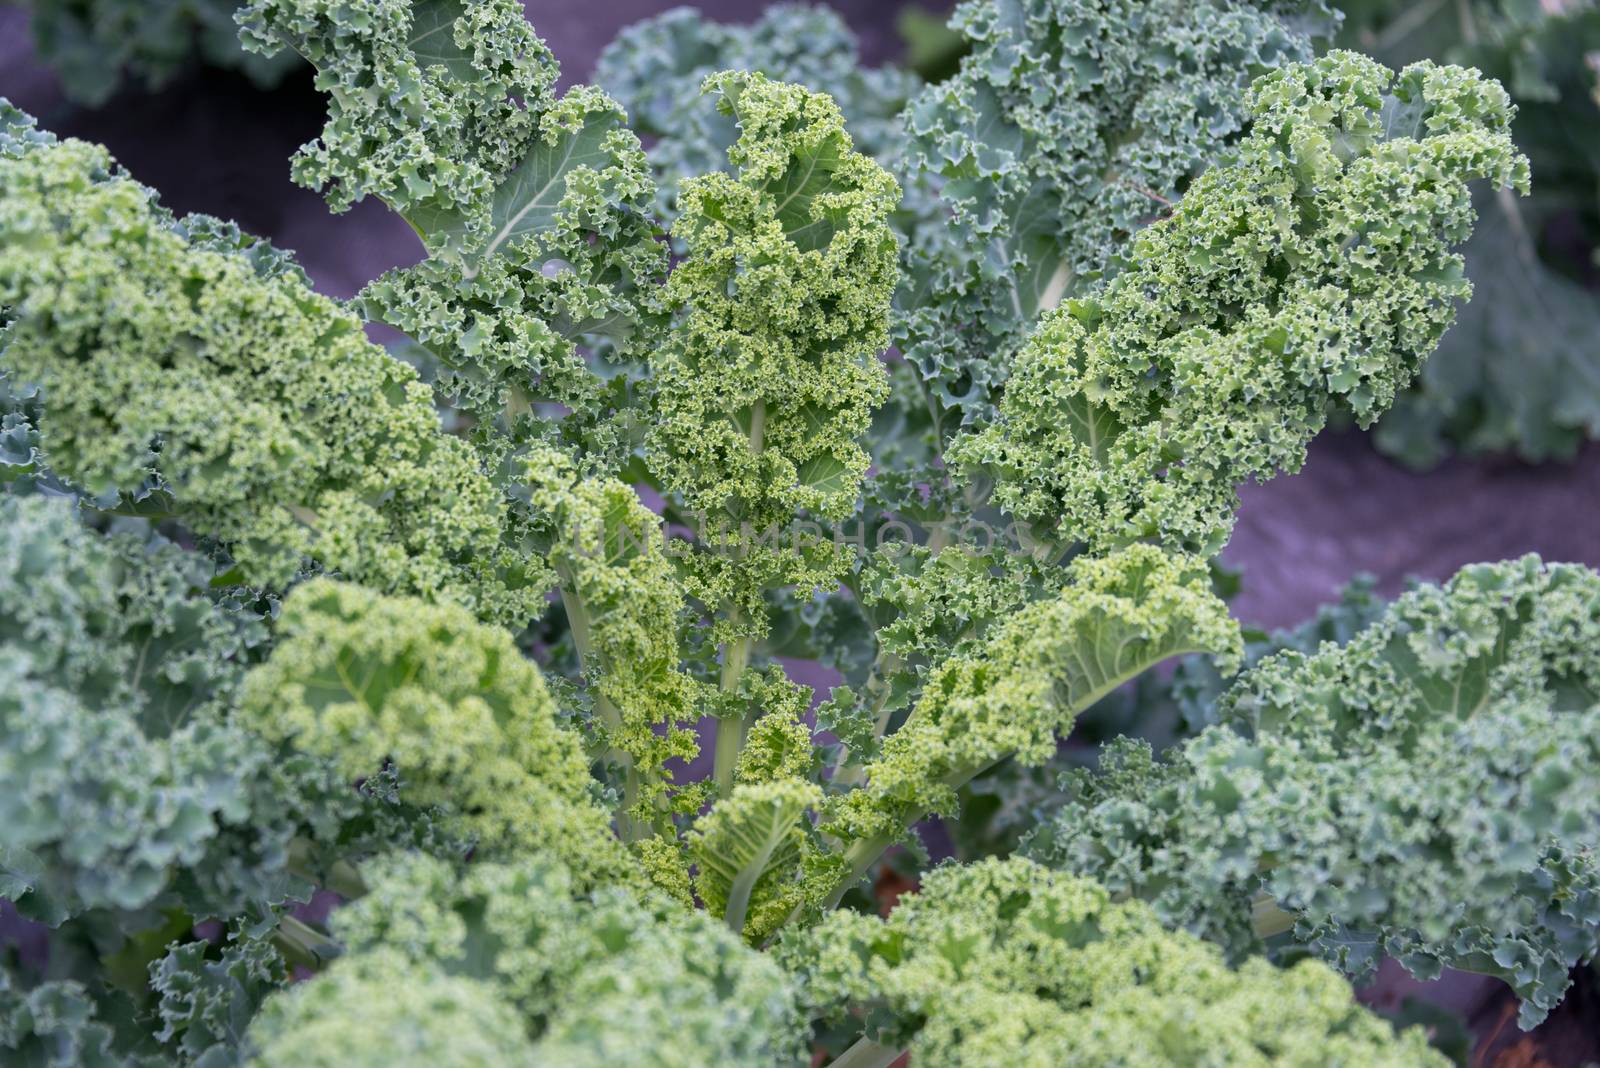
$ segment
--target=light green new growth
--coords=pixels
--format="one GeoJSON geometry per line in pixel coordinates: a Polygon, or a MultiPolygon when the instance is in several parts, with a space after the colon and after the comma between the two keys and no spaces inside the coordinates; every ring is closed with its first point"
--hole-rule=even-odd
{"type": "Polygon", "coordinates": [[[121,489],[145,515],[169,508],[191,529],[225,543],[238,565],[238,579],[254,585],[285,586],[308,561],[374,588],[462,602],[484,617],[520,624],[540,613],[547,575],[541,562],[501,544],[507,506],[465,443],[441,433],[430,393],[411,369],[365,339],[359,320],[311,290],[297,268],[219,239],[209,221],[192,236],[155,204],[148,189],[112,173],[114,164],[102,148],[71,141],[0,159],[0,300],[17,318],[0,337],[0,363],[9,376],[41,386],[50,399],[39,437],[44,459],[56,473],[96,493],[121,489]]]}
{"type": "Polygon", "coordinates": [[[1097,551],[1143,539],[1213,554],[1231,531],[1238,482],[1300,467],[1308,440],[1325,425],[1329,396],[1342,399],[1365,425],[1387,409],[1452,321],[1455,301],[1471,293],[1453,248],[1465,239],[1475,218],[1468,182],[1476,178],[1527,189],[1527,166],[1508,136],[1512,108],[1502,88],[1471,71],[1419,63],[1397,75],[1355,53],[1337,53],[1268,75],[1250,90],[1252,129],[1233,155],[1196,181],[1169,218],[1143,231],[1131,246],[1135,264],[1100,293],[1045,318],[1020,356],[996,424],[951,446],[947,458],[968,476],[994,479],[994,501],[1055,545],[1082,543],[1097,551]]]}
{"type": "Polygon", "coordinates": [[[330,917],[336,935],[354,955],[396,949],[417,965],[432,964],[449,974],[467,976],[491,985],[498,996],[515,1007],[523,1026],[537,1035],[564,1006],[564,989],[609,949],[599,931],[583,927],[577,900],[596,888],[591,880],[575,877],[571,870],[549,858],[523,858],[507,863],[475,863],[462,869],[420,854],[395,854],[365,865],[362,874],[369,892],[330,917]]]}
{"type": "Polygon", "coordinates": [[[1467,567],[1445,586],[1414,589],[1347,644],[1269,657],[1243,676],[1221,702],[1221,721],[1156,764],[1145,747],[1129,742],[1109,751],[1099,775],[1076,778],[1072,800],[1027,846],[1032,856],[1149,900],[1163,917],[1223,944],[1235,957],[1260,948],[1260,936],[1294,924],[1294,938],[1360,978],[1387,953],[1424,978],[1450,966],[1498,975],[1523,997],[1522,1025],[1531,1026],[1561,999],[1571,965],[1600,951],[1600,875],[1594,860],[1600,833],[1600,575],[1582,566],[1542,565],[1530,556],[1515,562],[1467,567]]]}
{"type": "MultiPolygon", "coordinates": [[[[945,662],[981,654],[990,634],[1032,601],[1047,597],[1061,576],[1052,569],[1002,543],[981,547],[955,543],[953,508],[944,528],[932,530],[928,546],[891,541],[868,554],[850,581],[851,601],[830,600],[810,636],[821,661],[839,669],[847,679],[817,711],[818,724],[842,742],[831,780],[835,786],[859,784],[866,765],[878,757],[882,740],[916,702],[932,674],[945,662]]],[[[969,526],[978,539],[992,538],[992,529],[978,520],[969,526]]]]}
{"type": "Polygon", "coordinates": [[[672,812],[691,814],[703,804],[703,790],[674,788],[664,766],[672,759],[692,760],[700,749],[694,729],[706,698],[704,685],[681,670],[678,635],[686,605],[672,561],[664,551],[659,518],[641,503],[633,487],[612,478],[580,477],[570,456],[551,446],[534,445],[525,460],[532,509],[548,529],[548,559],[559,578],[559,589],[585,673],[590,679],[598,725],[625,766],[624,837],[635,838],[672,812]]]}
{"type": "Polygon", "coordinates": [[[751,725],[733,775],[734,781],[740,784],[762,784],[815,776],[820,764],[806,716],[812,701],[811,688],[790,680],[781,665],[773,664],[762,670],[751,670],[742,675],[735,689],[721,694],[718,701],[732,704],[749,716],[751,725]]]}
{"type": "Polygon", "coordinates": [[[1112,690],[1162,660],[1185,653],[1204,652],[1217,656],[1226,671],[1241,653],[1238,629],[1211,588],[1203,561],[1168,554],[1152,546],[1134,546],[1104,558],[1080,557],[1068,565],[1059,594],[1016,611],[977,651],[955,656],[935,668],[907,722],[885,741],[881,757],[866,766],[867,785],[833,799],[823,828],[849,842],[850,876],[837,887],[833,900],[917,819],[928,813],[952,813],[958,788],[984,770],[1012,756],[1027,764],[1041,764],[1054,754],[1058,736],[1068,732],[1078,714],[1112,690]]]}
{"type": "Polygon", "coordinates": [[[771,529],[787,532],[801,511],[836,520],[852,511],[869,459],[857,442],[868,426],[872,409],[885,395],[885,375],[876,357],[888,342],[888,304],[896,278],[896,242],[885,221],[897,202],[897,186],[881,167],[853,150],[838,109],[827,96],[756,75],[728,73],[708,78],[706,87],[741,131],[728,156],[737,173],[707,175],[684,183],[674,237],[685,244],[687,257],[672,273],[665,295],[678,320],[667,346],[652,363],[655,410],[647,438],[648,462],[708,528],[710,552],[696,556],[690,592],[709,606],[727,609],[721,640],[736,640],[764,630],[764,590],[792,584],[805,589],[831,584],[844,564],[843,554],[829,542],[803,547],[759,541],[771,529]]]}
{"type": "MultiPolygon", "coordinates": [[[[353,955],[328,970],[330,987],[371,971],[366,961],[382,960],[389,981],[408,985],[415,972],[470,986],[512,1012],[533,1052],[502,1064],[545,1064],[581,1067],[636,1063],[687,1068],[708,1064],[799,1064],[803,1027],[791,982],[771,959],[743,946],[716,919],[654,895],[641,900],[616,889],[595,889],[546,856],[525,856],[511,864],[475,863],[463,872],[421,855],[397,855],[363,870],[371,892],[334,915],[334,927],[353,955]]],[[[342,1051],[359,1048],[370,1025],[362,1014],[293,993],[279,1000],[297,1023],[332,1028],[342,1020],[350,1021],[331,1044],[342,1051]]],[[[289,1015],[274,1015],[270,1026],[276,1032],[289,1015]]],[[[383,991],[369,984],[368,997],[383,1000],[383,991]]]]}
{"type": "Polygon", "coordinates": [[[637,870],[609,829],[607,816],[591,797],[592,780],[577,735],[556,723],[556,709],[535,666],[523,657],[506,631],[476,623],[463,609],[380,594],[319,579],[297,588],[283,604],[271,658],[247,677],[240,705],[244,720],[268,738],[288,740],[302,751],[335,759],[351,781],[373,775],[391,761],[399,775],[401,796],[410,803],[441,808],[486,857],[545,850],[589,878],[636,882],[637,870]]]}
{"type": "Polygon", "coordinates": [[[1106,890],[1085,879],[1057,874],[1023,859],[943,867],[927,875],[918,894],[904,896],[886,920],[848,912],[834,913],[815,928],[785,937],[776,953],[796,975],[812,1009],[836,1020],[853,1011],[866,1014],[867,1040],[886,1050],[882,1065],[907,1046],[918,1068],[1101,1068],[1114,1063],[1183,1068],[1198,1064],[1252,1066],[1445,1066],[1419,1027],[1401,1034],[1354,1002],[1348,984],[1319,962],[1304,961],[1282,972],[1258,957],[1233,970],[1216,948],[1186,933],[1166,930],[1152,910],[1138,902],[1114,903],[1106,890]]]}
{"type": "MultiPolygon", "coordinates": [[[[897,244],[886,222],[899,197],[896,183],[880,166],[854,150],[837,107],[828,96],[752,74],[726,72],[707,79],[705,87],[740,131],[728,154],[735,174],[713,173],[684,183],[674,235],[687,251],[666,285],[665,299],[676,319],[665,348],[652,360],[652,413],[645,441],[647,462],[700,526],[698,550],[685,559],[684,589],[716,616],[711,639],[722,648],[721,688],[734,692],[749,662],[752,641],[767,633],[767,592],[784,586],[806,591],[833,586],[850,562],[848,550],[826,539],[820,527],[795,523],[805,514],[838,521],[852,512],[869,459],[858,442],[887,389],[878,356],[888,341],[888,304],[897,276],[897,244]]],[[[735,708],[718,727],[714,782],[725,795],[753,716],[735,708]]]]}

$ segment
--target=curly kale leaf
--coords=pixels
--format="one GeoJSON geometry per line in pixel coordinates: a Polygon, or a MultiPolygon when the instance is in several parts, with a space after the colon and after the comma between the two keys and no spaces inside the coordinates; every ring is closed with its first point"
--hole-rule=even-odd
{"type": "Polygon", "coordinates": [[[1312,35],[1331,23],[1321,0],[1246,2],[1239,0],[974,0],[959,7],[951,24],[972,46],[955,77],[922,90],[905,111],[905,183],[920,209],[908,255],[905,283],[897,299],[896,341],[946,407],[963,423],[988,422],[1012,358],[1038,316],[1122,269],[1131,258],[1129,242],[1144,226],[1167,215],[1193,179],[1218,159],[1247,126],[1246,90],[1254,77],[1313,55],[1312,35]]]}
{"type": "Polygon", "coordinates": [[[251,1028],[252,1064],[265,1068],[385,1068],[398,1064],[447,1064],[470,1068],[484,1068],[537,1063],[517,1012],[482,981],[446,973],[435,965],[413,963],[398,949],[383,948],[338,961],[332,968],[268,1001],[251,1028]]]}
{"type": "Polygon", "coordinates": [[[246,1037],[251,1021],[269,996],[289,982],[282,956],[266,941],[246,938],[215,947],[203,939],[174,945],[149,967],[151,988],[158,998],[156,1012],[162,1026],[156,1037],[168,1048],[178,1050],[185,1064],[219,1068],[236,1063],[240,1051],[246,1048],[246,1037]]]}
{"type": "Polygon", "coordinates": [[[696,823],[691,848],[697,869],[694,887],[711,916],[721,915],[730,929],[757,945],[775,931],[803,900],[797,874],[803,854],[810,851],[808,813],[820,805],[823,792],[815,784],[795,778],[784,780],[737,785],[696,823]]]}
{"type": "Polygon", "coordinates": [[[248,782],[268,757],[266,750],[223,725],[220,716],[266,632],[258,616],[214,604],[203,595],[203,570],[173,546],[147,548],[133,537],[105,541],[78,525],[67,502],[39,497],[0,497],[0,695],[0,762],[8,786],[0,800],[0,845],[8,854],[23,850],[33,859],[27,892],[12,895],[24,912],[54,923],[88,907],[143,907],[169,887],[173,866],[202,861],[222,823],[244,822],[252,815],[248,782]]]}
{"type": "Polygon", "coordinates": [[[591,86],[556,93],[558,65],[513,2],[374,0],[353,4],[303,0],[260,0],[240,13],[247,37],[259,48],[288,43],[311,59],[328,94],[329,122],[322,136],[298,157],[296,179],[325,191],[336,211],[367,195],[376,195],[414,226],[431,254],[422,263],[388,272],[365,289],[358,302],[365,315],[404,331],[428,352],[439,371],[435,387],[465,416],[489,469],[507,478],[519,467],[505,455],[551,431],[553,422],[575,443],[620,467],[635,430],[611,409],[630,404],[631,381],[658,343],[662,322],[654,307],[668,258],[650,211],[655,191],[644,154],[619,105],[591,86]]]}
{"type": "Polygon", "coordinates": [[[282,748],[242,728],[233,715],[248,667],[264,655],[267,629],[258,610],[212,592],[206,558],[147,537],[98,535],[76,522],[69,499],[0,496],[0,777],[0,891],[25,916],[52,926],[48,971],[21,965],[0,978],[14,986],[19,1015],[0,1023],[0,1051],[46,1063],[157,1064],[157,1050],[197,1057],[214,1047],[231,1057],[253,1003],[285,977],[268,940],[288,907],[306,900],[344,864],[398,846],[461,855],[462,845],[434,828],[430,814],[396,803],[392,773],[373,777],[362,790],[328,762],[282,748]],[[238,941],[214,961],[209,944],[192,933],[198,920],[230,921],[238,941]]]}
{"type": "MultiPolygon", "coordinates": [[[[487,1064],[538,1063],[584,1066],[640,1061],[665,1066],[799,1063],[804,1032],[792,985],[771,959],[745,947],[715,919],[657,896],[642,900],[615,889],[596,890],[547,857],[531,856],[503,864],[473,864],[461,872],[426,857],[397,855],[365,870],[371,893],[333,915],[333,925],[350,952],[318,978],[270,1002],[255,1031],[267,1064],[390,1064],[382,1055],[396,1051],[387,1029],[423,1045],[458,1041],[460,1028],[483,1025],[483,1038],[497,1043],[487,1064]],[[397,1013],[385,1005],[395,985],[437,995],[397,1013]],[[300,1047],[307,1034],[320,1036],[315,1046],[300,1047]]],[[[444,1044],[440,1058],[451,1064],[481,1063],[444,1044]]]]}
{"type": "Polygon", "coordinates": [[[0,764],[9,787],[0,798],[0,844],[17,883],[7,891],[24,913],[54,924],[92,908],[119,910],[180,907],[196,918],[267,914],[283,901],[306,899],[329,863],[388,844],[435,844],[423,814],[381,799],[379,790],[359,791],[325,762],[286,752],[238,727],[233,714],[247,668],[264,654],[265,626],[256,611],[208,595],[208,569],[197,556],[125,535],[106,540],[77,524],[64,500],[0,497],[0,677],[0,764]]]}
{"type": "Polygon", "coordinates": [[[886,1048],[883,1064],[908,1045],[915,1063],[936,1068],[998,1064],[1057,1067],[1126,1064],[1186,1066],[1201,1063],[1258,1066],[1340,1063],[1395,1066],[1444,1065],[1419,1027],[1396,1036],[1388,1023],[1360,1006],[1346,983],[1320,962],[1306,961],[1281,971],[1258,957],[1231,969],[1217,949],[1186,933],[1168,930],[1142,902],[1114,902],[1107,891],[1089,880],[1058,874],[1024,859],[943,866],[928,875],[918,893],[902,897],[886,920],[849,912],[834,913],[816,928],[787,936],[777,956],[796,976],[813,1011],[836,1020],[852,1009],[865,1013],[867,1039],[886,1048]]]}
{"type": "Polygon", "coordinates": [[[1358,54],[1339,52],[1267,75],[1250,89],[1251,131],[1227,160],[1197,179],[1169,218],[1141,232],[1131,245],[1132,266],[1095,295],[1045,317],[1020,354],[996,423],[952,445],[947,457],[970,478],[981,474],[995,481],[994,500],[1050,545],[1082,544],[1093,552],[1144,539],[1211,555],[1225,543],[1233,525],[1238,483],[1299,469],[1308,441],[1325,425],[1330,398],[1342,401],[1366,424],[1390,407],[1453,320],[1455,303],[1472,291],[1453,247],[1466,240],[1475,218],[1469,182],[1478,179],[1526,190],[1529,172],[1508,135],[1513,109],[1503,89],[1472,71],[1423,63],[1396,74],[1358,54]]]}
{"type": "MultiPolygon", "coordinates": [[[[1140,680],[1141,685],[1116,706],[1106,706],[1107,722],[1137,722],[1141,736],[1151,738],[1150,730],[1168,727],[1179,737],[1186,737],[1218,721],[1220,700],[1234,679],[1221,673],[1215,661],[1205,656],[1192,656],[1181,659],[1169,680],[1146,676],[1140,680]]],[[[1313,617],[1294,627],[1268,632],[1249,627],[1243,628],[1244,647],[1243,664],[1248,669],[1271,655],[1290,650],[1313,654],[1325,643],[1343,644],[1381,618],[1389,603],[1375,594],[1375,577],[1359,573],[1340,593],[1338,601],[1319,606],[1313,617]]],[[[1107,738],[1119,732],[1114,730],[1100,736],[1107,738]]]]}
{"type": "Polygon", "coordinates": [[[1600,295],[1577,279],[1588,268],[1570,246],[1592,246],[1600,183],[1600,156],[1589,133],[1600,123],[1593,57],[1600,49],[1600,5],[1588,0],[1541,4],[1472,0],[1450,5],[1411,4],[1396,0],[1341,0],[1346,16],[1339,41],[1395,66],[1423,58],[1475,67],[1504,83],[1518,107],[1513,133],[1537,177],[1532,197],[1519,205],[1507,199],[1482,206],[1484,220],[1464,250],[1468,274],[1485,298],[1472,302],[1412,387],[1374,432],[1378,448],[1416,468],[1432,467],[1453,448],[1471,452],[1513,452],[1530,461],[1571,457],[1585,438],[1600,438],[1600,295]]]}
{"type": "Polygon", "coordinates": [[[535,849],[550,851],[580,871],[615,881],[629,881],[637,874],[592,795],[593,782],[578,737],[558,722],[555,706],[536,667],[521,655],[508,632],[480,624],[461,608],[384,595],[349,585],[319,579],[296,589],[283,604],[271,657],[246,678],[240,700],[242,719],[269,739],[287,741],[300,751],[333,760],[351,781],[373,775],[392,762],[406,802],[440,808],[486,857],[535,849]]]}
{"type": "Polygon", "coordinates": [[[114,164],[102,148],[67,141],[0,159],[0,190],[8,207],[0,222],[0,301],[17,317],[0,336],[0,354],[8,378],[40,386],[47,398],[39,445],[53,472],[95,493],[118,489],[135,496],[145,515],[168,509],[192,529],[227,545],[248,584],[279,587],[295,578],[307,561],[375,587],[470,603],[483,617],[520,623],[542,612],[546,575],[541,561],[502,542],[508,506],[466,443],[441,433],[431,394],[408,367],[365,339],[359,320],[307,287],[303,275],[280,258],[224,233],[214,221],[175,224],[143,186],[110,173],[114,164]]]}
{"type": "Polygon", "coordinates": [[[1600,873],[1595,869],[1600,727],[1600,575],[1581,567],[1528,559],[1466,568],[1444,587],[1415,588],[1346,644],[1267,657],[1223,697],[1220,721],[1158,763],[1147,748],[1129,742],[1107,752],[1100,774],[1075,776],[1073,799],[1028,846],[1031,855],[1150,901],[1160,914],[1241,954],[1259,947],[1260,937],[1293,924],[1293,939],[1361,977],[1387,952],[1423,978],[1449,966],[1500,976],[1523,997],[1522,1023],[1531,1027],[1561,998],[1570,966],[1600,950],[1600,873]]]}
{"type": "Polygon", "coordinates": [[[17,108],[7,99],[0,97],[0,155],[17,158],[30,152],[56,143],[56,137],[49,132],[38,129],[35,118],[17,108]]]}
{"type": "MultiPolygon", "coordinates": [[[[466,3],[455,0],[253,0],[237,14],[246,47],[268,55],[293,48],[313,64],[329,97],[330,117],[320,137],[298,151],[292,173],[299,184],[325,191],[334,210],[344,210],[369,195],[378,196],[410,222],[433,251],[456,255],[507,240],[515,231],[517,210],[496,212],[498,193],[524,164],[537,169],[577,149],[568,129],[562,150],[551,153],[559,121],[546,121],[555,104],[558,67],[513,0],[466,3]]],[[[554,187],[537,180],[525,210],[536,215],[555,208],[554,187]]]]}
{"type": "Polygon", "coordinates": [[[693,760],[700,748],[694,729],[706,697],[703,684],[682,670],[679,636],[687,607],[674,565],[663,544],[659,518],[642,503],[634,488],[614,478],[580,477],[574,459],[557,449],[537,444],[525,456],[529,502],[550,545],[547,557],[558,576],[560,592],[605,742],[624,767],[622,827],[625,838],[636,839],[669,811],[690,815],[703,805],[703,790],[671,783],[666,765],[673,760],[693,760]]]}
{"type": "Polygon", "coordinates": [[[1151,546],[1137,546],[1105,558],[1080,557],[1070,565],[1058,594],[1020,609],[975,651],[949,658],[932,671],[922,695],[904,725],[886,739],[880,756],[865,766],[866,786],[833,798],[823,829],[850,842],[845,859],[847,873],[836,879],[832,896],[835,901],[912,822],[929,812],[952,812],[958,788],[982,771],[1014,755],[1023,764],[1042,764],[1055,753],[1058,735],[1068,732],[1077,715],[1121,684],[1166,658],[1191,652],[1212,652],[1226,665],[1237,661],[1240,636],[1224,605],[1212,592],[1204,564],[1195,558],[1170,556],[1151,546]]]}
{"type": "Polygon", "coordinates": [[[25,493],[36,489],[48,476],[40,455],[37,425],[43,411],[37,389],[29,385],[16,390],[4,375],[0,373],[0,492],[25,493]]]}
{"type": "Polygon", "coordinates": [[[1600,435],[1600,295],[1544,264],[1537,254],[1536,235],[1530,231],[1542,214],[1504,198],[1483,204],[1481,222],[1463,251],[1467,274],[1483,297],[1469,302],[1409,390],[1399,395],[1392,412],[1372,430],[1379,449],[1418,470],[1438,464],[1452,446],[1474,453],[1513,451],[1527,461],[1573,458],[1583,441],[1600,435]]]}
{"type": "MultiPolygon", "coordinates": [[[[29,492],[44,477],[37,428],[41,412],[37,386],[31,384],[10,381],[4,373],[5,328],[15,319],[15,312],[0,302],[0,485],[6,492],[29,492]]],[[[55,135],[38,129],[35,119],[0,96],[0,158],[18,158],[56,143],[55,135]]]]}
{"type": "Polygon", "coordinates": [[[0,1051],[7,1051],[30,1068],[172,1068],[175,1062],[154,1052],[135,1053],[128,1050],[84,984],[71,980],[51,980],[23,990],[4,967],[0,967],[0,1051]]]}
{"type": "Polygon", "coordinates": [[[728,73],[709,78],[705,86],[741,133],[728,155],[736,173],[705,175],[686,183],[674,235],[688,250],[666,287],[666,299],[677,316],[674,332],[653,363],[654,413],[646,441],[648,461],[664,483],[715,530],[706,552],[692,559],[691,592],[709,606],[732,605],[757,635],[764,629],[764,591],[791,584],[807,589],[828,585],[844,566],[843,554],[821,540],[808,547],[760,544],[769,530],[787,530],[801,510],[837,520],[852,512],[869,459],[858,443],[886,389],[878,354],[887,345],[889,300],[896,278],[896,240],[886,221],[897,203],[898,187],[884,169],[853,149],[838,108],[827,96],[753,74],[728,73]]]}

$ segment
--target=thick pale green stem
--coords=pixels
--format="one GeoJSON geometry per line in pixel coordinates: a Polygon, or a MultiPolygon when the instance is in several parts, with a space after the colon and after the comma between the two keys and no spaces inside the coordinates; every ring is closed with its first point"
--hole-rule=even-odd
{"type": "Polygon", "coordinates": [[[846,1050],[837,1058],[830,1062],[828,1068],[887,1068],[903,1055],[903,1050],[881,1045],[864,1036],[846,1050]]]}
{"type": "MultiPolygon", "coordinates": [[[[714,781],[721,795],[726,796],[731,789],[736,765],[752,723],[750,717],[741,714],[718,720],[714,755],[714,781]]],[[[751,638],[738,638],[728,643],[724,649],[720,685],[723,692],[731,692],[748,666],[751,648],[751,638]]],[[[758,398],[752,406],[748,434],[749,452],[758,457],[764,450],[766,411],[765,398],[758,398]]],[[[742,618],[740,609],[729,606],[729,622],[737,627],[742,618]]]]}
{"type": "Polygon", "coordinates": [[[714,780],[720,796],[727,796],[732,787],[735,769],[745,741],[749,725],[747,720],[741,715],[718,720],[714,756],[714,780]]]}
{"type": "Polygon", "coordinates": [[[1074,279],[1073,273],[1069,264],[1064,260],[1057,265],[1040,296],[1038,311],[1039,316],[1053,310],[1060,305],[1074,279]]]}
{"type": "Polygon", "coordinates": [[[639,788],[639,780],[637,768],[629,761],[625,769],[623,798],[616,816],[618,833],[624,842],[637,842],[649,837],[655,832],[649,823],[638,819],[633,815],[632,810],[638,800],[639,788]]]}
{"type": "Polygon", "coordinates": [[[366,895],[367,887],[356,865],[347,859],[340,859],[330,867],[325,882],[325,888],[331,890],[350,901],[366,895]]]}
{"type": "MultiPolygon", "coordinates": [[[[714,758],[714,780],[721,795],[725,797],[732,787],[734,772],[751,724],[750,718],[742,714],[718,720],[714,758]]],[[[725,649],[720,681],[721,687],[725,692],[730,692],[737,687],[740,678],[748,666],[751,644],[749,638],[740,638],[728,643],[725,649]]],[[[730,615],[737,623],[737,611],[730,615]]]]}
{"type": "Polygon", "coordinates": [[[571,586],[569,575],[561,574],[560,595],[579,656],[581,667],[588,667],[592,654],[592,648],[589,619],[587,611],[571,586]]]}
{"type": "Polygon", "coordinates": [[[752,455],[758,455],[764,450],[764,432],[766,411],[764,398],[760,398],[755,401],[751,411],[751,425],[748,436],[752,455]]]}

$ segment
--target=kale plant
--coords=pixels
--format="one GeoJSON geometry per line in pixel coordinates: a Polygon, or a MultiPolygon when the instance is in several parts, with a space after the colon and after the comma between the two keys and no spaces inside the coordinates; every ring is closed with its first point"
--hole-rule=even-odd
{"type": "Polygon", "coordinates": [[[1528,189],[1507,91],[1473,69],[1422,62],[1397,71],[1352,51],[1316,52],[1333,19],[1316,3],[974,0],[954,20],[973,46],[955,77],[934,87],[855,67],[837,22],[790,7],[743,31],[677,14],[623,36],[602,67],[638,112],[591,85],[559,91],[557,63],[512,0],[252,0],[237,13],[249,49],[302,56],[328,96],[328,125],[293,158],[292,176],[340,210],[373,196],[411,224],[425,253],[343,304],[316,293],[290,254],[207,216],[176,217],[98,146],[56,138],[0,105],[0,544],[0,896],[49,933],[47,951],[0,957],[0,1051],[40,1065],[783,1064],[887,1065],[909,1048],[918,1065],[1444,1064],[1419,1029],[1398,1032],[1355,1002],[1349,984],[1387,952],[1424,977],[1450,965],[1506,978],[1535,1024],[1598,947],[1600,574],[1531,560],[1476,566],[1386,607],[1360,600],[1274,647],[1240,633],[1212,565],[1233,528],[1239,483],[1296,470],[1335,405],[1371,424],[1415,381],[1471,291],[1462,257],[1483,191],[1528,189]],[[1138,738],[1110,744],[1015,855],[941,864],[882,918],[871,887],[934,816],[959,827],[970,785],[1002,768],[1043,768],[1088,709],[1174,657],[1193,738],[1159,760],[1138,738]],[[845,680],[820,701],[789,672],[796,657],[833,665],[845,680]],[[377,323],[410,338],[409,363],[367,339],[377,323]]]}

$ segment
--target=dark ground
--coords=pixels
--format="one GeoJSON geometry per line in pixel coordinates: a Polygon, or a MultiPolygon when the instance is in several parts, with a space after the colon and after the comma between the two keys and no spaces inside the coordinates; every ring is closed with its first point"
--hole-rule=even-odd
{"type": "MultiPolygon", "coordinates": [[[[1536,552],[1548,559],[1600,564],[1600,447],[1588,446],[1574,462],[1533,467],[1502,458],[1451,461],[1427,475],[1412,474],[1379,456],[1359,433],[1339,431],[1318,440],[1301,475],[1245,488],[1238,529],[1223,558],[1246,573],[1236,612],[1246,622],[1280,626],[1301,620],[1359,570],[1376,574],[1383,592],[1394,593],[1407,575],[1443,579],[1463,564],[1536,552]]],[[[192,75],[156,94],[126,90],[100,112],[83,111],[64,102],[51,75],[33,59],[22,12],[0,8],[0,96],[8,97],[55,132],[105,143],[137,178],[159,189],[172,209],[216,213],[295,251],[321,290],[346,297],[388,267],[420,259],[422,249],[407,227],[373,202],[342,216],[330,216],[319,196],[289,183],[286,158],[321,127],[322,105],[304,74],[272,94],[255,90],[240,78],[213,72],[192,75]]],[[[1473,1064],[1555,1068],[1600,1059],[1600,1009],[1591,976],[1531,1044],[1508,1023],[1473,1064]]],[[[525,4],[530,18],[563,61],[568,83],[586,78],[603,45],[623,26],[672,5],[655,0],[580,3],[534,0],[525,4]]],[[[1468,1014],[1480,1038],[1496,1032],[1509,1001],[1498,983],[1464,977],[1431,986],[1429,996],[1468,1014]]],[[[834,0],[859,33],[869,62],[892,60],[897,52],[893,0],[834,0]]],[[[759,0],[711,0],[698,6],[717,18],[750,19],[764,6],[759,0]]],[[[1388,974],[1370,997],[1392,1003],[1417,984],[1388,974]]]]}

